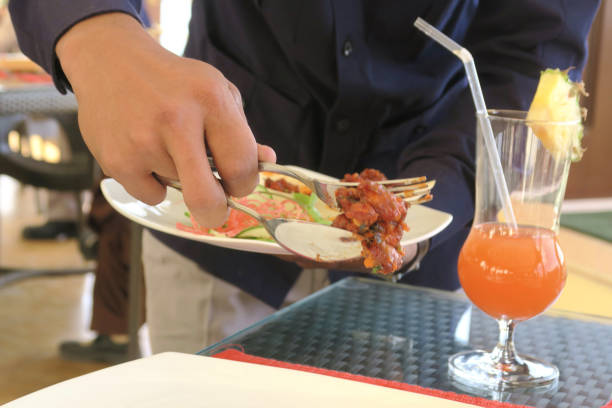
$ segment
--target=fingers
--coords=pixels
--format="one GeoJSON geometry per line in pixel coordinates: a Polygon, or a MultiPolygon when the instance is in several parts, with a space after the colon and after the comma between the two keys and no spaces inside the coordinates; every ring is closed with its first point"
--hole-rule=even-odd
{"type": "Polygon", "coordinates": [[[191,213],[201,225],[213,228],[222,225],[227,218],[229,210],[226,201],[225,191],[215,177],[208,164],[204,141],[203,120],[197,120],[198,115],[187,115],[181,123],[181,136],[180,141],[173,137],[168,149],[174,161],[179,179],[182,184],[184,200],[191,213]]]}
{"type": "Polygon", "coordinates": [[[161,185],[150,173],[146,174],[142,174],[129,176],[124,176],[121,178],[113,177],[118,179],[129,194],[143,202],[150,205],[155,205],[160,203],[166,197],[166,187],[161,185]]]}
{"type": "Polygon", "coordinates": [[[275,163],[277,158],[276,159],[276,154],[274,150],[270,147],[266,145],[258,144],[257,146],[258,156],[258,160],[262,162],[266,162],[275,163]]]}
{"type": "Polygon", "coordinates": [[[417,256],[418,248],[417,244],[415,243],[404,247],[404,254],[402,266],[406,265],[407,264],[413,260],[417,256]]]}
{"type": "Polygon", "coordinates": [[[177,179],[178,175],[173,161],[164,146],[153,141],[149,136],[156,132],[150,128],[146,130],[140,129],[138,131],[121,133],[118,140],[110,143],[98,144],[98,149],[92,150],[104,174],[117,180],[123,185],[127,192],[141,201],[154,206],[159,203],[165,198],[166,190],[152,175],[153,172],[171,179],[177,179]]]}
{"type": "MultiPolygon", "coordinates": [[[[122,167],[108,167],[101,165],[104,174],[119,181],[128,193],[139,200],[150,205],[157,205],[166,197],[166,188],[162,185],[153,177],[152,172],[143,169],[156,168],[145,164],[135,163],[128,164],[127,161],[122,167]]],[[[156,170],[157,173],[171,179],[177,179],[176,170],[170,170],[164,171],[156,170]]],[[[157,168],[164,168],[164,165],[157,168]]],[[[169,166],[174,169],[173,165],[169,166]]]]}
{"type": "Polygon", "coordinates": [[[257,144],[246,121],[239,91],[233,84],[226,82],[227,88],[215,95],[222,99],[206,105],[204,120],[203,131],[196,128],[191,132],[196,139],[190,144],[186,144],[178,149],[183,153],[173,154],[179,160],[183,160],[185,155],[191,158],[180,165],[177,162],[177,169],[183,185],[183,192],[186,203],[198,221],[203,225],[217,226],[223,223],[227,217],[228,212],[225,194],[239,197],[251,194],[258,182],[258,161],[276,162],[276,154],[271,147],[257,144]],[[218,172],[223,181],[223,187],[215,180],[206,160],[206,147],[211,152],[218,172]],[[214,187],[214,194],[208,197],[203,194],[204,189],[211,185],[214,187]],[[200,190],[194,189],[187,192],[187,185],[193,183],[195,187],[199,181],[200,190]]]}
{"type": "MultiPolygon", "coordinates": [[[[218,171],[224,183],[224,188],[230,195],[240,197],[247,195],[252,192],[258,182],[258,149],[253,135],[246,121],[237,89],[226,81],[228,85],[219,87],[215,95],[219,99],[206,105],[205,122],[206,144],[214,159],[218,171]]],[[[270,152],[266,150],[266,155],[270,157],[270,152]]]]}

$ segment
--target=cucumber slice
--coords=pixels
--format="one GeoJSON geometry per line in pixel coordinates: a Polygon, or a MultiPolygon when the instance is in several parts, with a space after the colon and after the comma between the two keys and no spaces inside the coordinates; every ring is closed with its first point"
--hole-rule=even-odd
{"type": "Polygon", "coordinates": [[[257,226],[252,226],[245,229],[240,232],[234,236],[235,238],[250,239],[254,239],[271,240],[270,236],[263,226],[259,225],[255,225],[257,226]]]}

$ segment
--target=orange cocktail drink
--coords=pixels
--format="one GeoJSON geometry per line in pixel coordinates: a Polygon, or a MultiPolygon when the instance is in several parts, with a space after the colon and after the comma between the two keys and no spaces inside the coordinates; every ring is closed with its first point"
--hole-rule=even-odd
{"type": "Polygon", "coordinates": [[[581,130],[580,122],[550,122],[527,120],[527,112],[513,111],[489,111],[487,119],[491,124],[501,169],[491,165],[482,133],[478,131],[476,147],[475,210],[472,228],[458,258],[458,272],[462,288],[475,306],[498,321],[500,338],[492,351],[468,350],[449,357],[449,373],[452,379],[471,388],[503,389],[515,387],[554,386],[559,374],[558,369],[553,365],[528,356],[519,356],[515,350],[513,335],[516,324],[534,317],[549,308],[559,296],[566,282],[566,269],[563,254],[558,241],[560,211],[570,166],[570,143],[555,145],[555,150],[545,146],[533,129],[553,135],[572,135],[581,130]],[[502,200],[498,191],[496,177],[502,170],[509,197],[502,200]]]}
{"type": "Polygon", "coordinates": [[[498,223],[484,223],[473,228],[463,247],[458,260],[459,277],[463,288],[470,300],[479,308],[489,315],[497,319],[511,319],[515,321],[522,321],[534,317],[547,309],[559,296],[565,284],[566,278],[566,270],[563,255],[556,235],[552,230],[536,227],[519,227],[515,229],[507,225],[498,223]]]}

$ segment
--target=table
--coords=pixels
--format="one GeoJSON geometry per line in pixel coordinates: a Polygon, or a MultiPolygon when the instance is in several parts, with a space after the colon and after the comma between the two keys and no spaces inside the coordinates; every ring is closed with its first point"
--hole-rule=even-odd
{"type": "Polygon", "coordinates": [[[362,278],[346,278],[203,350],[199,354],[212,355],[226,348],[238,346],[246,353],[266,358],[397,381],[438,389],[542,408],[601,407],[612,398],[612,319],[566,312],[552,311],[517,325],[516,343],[519,353],[531,354],[559,366],[560,378],[556,389],[543,391],[523,390],[508,392],[480,392],[464,389],[450,380],[447,373],[447,360],[453,353],[472,348],[492,349],[497,342],[497,323],[471,305],[464,295],[362,278]]]}
{"type": "Polygon", "coordinates": [[[77,101],[73,94],[69,93],[64,95],[58,92],[52,84],[4,84],[0,83],[0,115],[23,114],[47,114],[68,113],[77,111],[77,101]]]}

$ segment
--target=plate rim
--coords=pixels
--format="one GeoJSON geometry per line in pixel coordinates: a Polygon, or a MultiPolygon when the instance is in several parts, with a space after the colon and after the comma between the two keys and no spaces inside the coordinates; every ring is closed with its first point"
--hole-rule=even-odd
{"type": "MultiPolygon", "coordinates": [[[[153,206],[144,203],[130,195],[118,181],[112,178],[107,178],[101,181],[100,187],[105,198],[114,209],[127,218],[147,228],[179,237],[202,243],[226,248],[272,255],[293,255],[275,242],[250,239],[236,238],[202,235],[180,230],[175,227],[170,227],[151,220],[144,216],[139,216],[127,210],[117,202],[117,196],[110,191],[117,188],[134,202],[144,207],[155,208],[160,211],[159,207],[168,201],[169,192],[160,204],[153,206]]],[[[420,205],[414,205],[409,208],[424,212],[420,215],[435,215],[441,218],[436,227],[419,236],[402,239],[401,243],[403,247],[431,238],[441,232],[451,223],[453,218],[452,214],[432,208],[420,205]]],[[[319,176],[319,173],[296,166],[288,166],[304,172],[319,176]]],[[[322,175],[329,179],[334,179],[329,176],[322,175]]]]}

